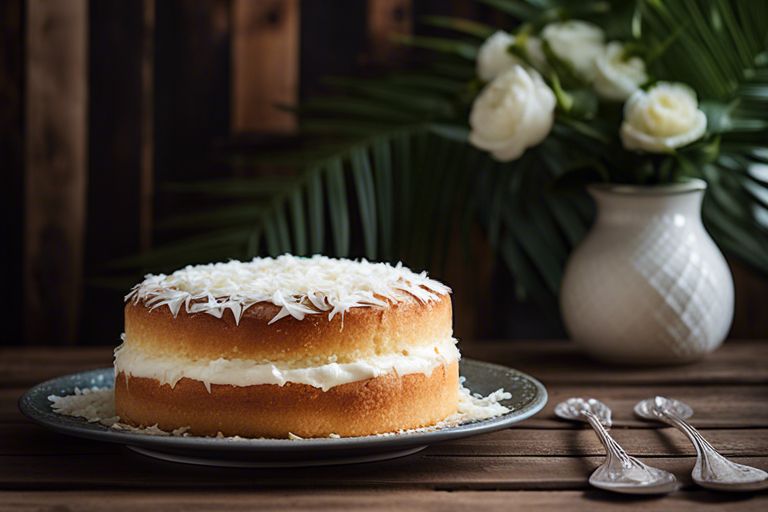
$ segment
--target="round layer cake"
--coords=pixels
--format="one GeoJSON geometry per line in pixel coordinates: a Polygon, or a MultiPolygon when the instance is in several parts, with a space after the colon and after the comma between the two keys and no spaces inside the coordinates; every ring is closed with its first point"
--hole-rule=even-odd
{"type": "Polygon", "coordinates": [[[187,267],[168,275],[149,275],[126,296],[124,342],[115,352],[115,407],[122,422],[138,426],[156,426],[167,431],[186,427],[191,434],[284,438],[292,434],[302,437],[353,436],[377,434],[432,425],[457,412],[459,354],[452,333],[450,288],[401,266],[320,257],[304,258],[286,256],[187,267]]]}

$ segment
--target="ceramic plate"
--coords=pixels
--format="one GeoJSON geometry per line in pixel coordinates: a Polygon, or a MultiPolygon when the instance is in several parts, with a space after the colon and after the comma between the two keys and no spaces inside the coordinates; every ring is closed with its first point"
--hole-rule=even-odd
{"type": "Polygon", "coordinates": [[[419,451],[431,444],[503,429],[532,416],[543,408],[547,400],[547,392],[543,385],[534,378],[513,369],[464,358],[460,364],[460,372],[466,379],[465,385],[473,392],[486,395],[502,387],[511,394],[513,398],[500,402],[512,410],[501,417],[433,430],[382,436],[290,440],[286,439],[251,439],[239,440],[196,437],[155,436],[118,431],[95,423],[87,423],[84,419],[59,415],[52,411],[48,396],[74,394],[74,388],[113,387],[113,368],[106,368],[60,377],[35,386],[20,398],[19,407],[24,415],[45,427],[61,433],[95,440],[122,444],[139,453],[169,461],[218,466],[251,467],[290,467],[341,464],[382,460],[408,455],[419,451]]]}

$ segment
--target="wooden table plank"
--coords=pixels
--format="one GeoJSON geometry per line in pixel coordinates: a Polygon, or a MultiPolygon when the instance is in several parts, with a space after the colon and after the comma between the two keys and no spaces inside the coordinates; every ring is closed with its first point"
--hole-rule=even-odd
{"type": "MultiPolygon", "coordinates": [[[[438,456],[473,456],[477,457],[508,456],[600,456],[605,452],[591,429],[571,430],[542,430],[522,428],[515,428],[435,445],[429,448],[425,454],[438,456]]],[[[120,445],[64,436],[25,422],[0,424],[0,455],[51,455],[120,454],[120,445]]],[[[673,429],[613,429],[612,434],[631,455],[647,457],[695,456],[695,452],[692,446],[681,433],[673,429]]],[[[729,456],[768,456],[768,429],[702,430],[706,438],[722,453],[729,456]]]]}
{"type": "Polygon", "coordinates": [[[113,347],[48,348],[50,347],[10,348],[0,348],[0,388],[7,387],[28,387],[52,378],[85,370],[111,366],[113,358],[113,347]]]}
{"type": "Polygon", "coordinates": [[[597,512],[616,510],[651,512],[688,511],[748,512],[766,510],[768,506],[768,495],[744,496],[697,490],[679,492],[664,498],[640,498],[616,495],[596,490],[586,491],[515,491],[481,492],[472,491],[442,492],[415,490],[379,490],[351,492],[347,490],[316,490],[318,491],[205,492],[183,491],[133,493],[124,491],[48,492],[0,492],[0,510],[66,510],[72,512],[90,512],[103,510],[106,502],[112,512],[140,510],[196,511],[227,510],[232,512],[258,510],[262,512],[291,510],[302,511],[335,510],[365,510],[371,512],[414,510],[432,510],[444,512],[474,510],[534,510],[538,512],[555,512],[587,510],[597,512]]]}
{"type": "MultiPolygon", "coordinates": [[[[563,421],[555,417],[553,411],[558,402],[573,396],[592,397],[598,398],[613,408],[614,418],[614,427],[651,428],[659,428],[657,424],[635,418],[632,409],[637,401],[658,394],[683,400],[694,408],[696,415],[689,421],[696,426],[703,428],[768,428],[768,386],[664,386],[644,387],[632,386],[554,385],[548,387],[549,401],[543,411],[520,425],[525,428],[560,429],[566,428],[577,429],[582,425],[563,421]]],[[[0,423],[24,420],[17,408],[16,402],[27,388],[10,388],[4,389],[0,387],[0,423]]]]}
{"type": "Polygon", "coordinates": [[[624,385],[569,385],[548,385],[549,400],[544,410],[523,425],[528,428],[563,428],[563,421],[556,418],[553,411],[556,404],[571,397],[594,397],[604,402],[613,410],[613,427],[656,428],[654,423],[638,419],[634,416],[633,407],[638,401],[658,395],[681,400],[689,404],[694,410],[694,415],[689,421],[696,426],[706,428],[723,428],[768,427],[768,385],[741,386],[737,385],[650,385],[646,386],[624,385]]]}
{"type": "MultiPolygon", "coordinates": [[[[591,429],[569,430],[542,430],[523,428],[515,428],[431,446],[426,453],[430,455],[455,456],[599,456],[606,454],[604,449],[591,429]]],[[[611,434],[630,454],[641,457],[695,456],[694,448],[684,435],[675,429],[664,428],[660,429],[612,429],[611,434]]],[[[701,429],[702,434],[723,454],[729,456],[768,456],[768,429],[725,429],[709,430],[701,429]]],[[[0,441],[0,453],[4,453],[0,441]]],[[[0,426],[0,437],[3,431],[0,426]]]]}
{"type": "MultiPolygon", "coordinates": [[[[31,455],[13,456],[0,456],[0,489],[10,490],[31,489],[47,490],[60,489],[116,489],[183,488],[198,489],[343,487],[358,488],[425,488],[449,490],[457,489],[560,490],[588,488],[587,477],[603,461],[605,457],[475,457],[469,456],[457,457],[422,454],[384,462],[332,467],[250,470],[186,465],[160,461],[139,455],[125,449],[119,454],[86,454],[74,456],[31,455]]],[[[691,457],[653,458],[653,465],[674,472],[683,483],[690,484],[690,473],[695,459],[691,457]]],[[[733,460],[768,470],[768,457],[734,457],[733,460]]]]}
{"type": "Polygon", "coordinates": [[[722,384],[768,383],[768,342],[761,340],[729,340],[719,349],[701,362],[677,366],[637,368],[603,364],[588,358],[571,342],[539,340],[535,341],[467,341],[459,344],[464,356],[504,365],[526,372],[549,384],[562,383],[586,383],[654,385],[683,383],[722,384]]]}

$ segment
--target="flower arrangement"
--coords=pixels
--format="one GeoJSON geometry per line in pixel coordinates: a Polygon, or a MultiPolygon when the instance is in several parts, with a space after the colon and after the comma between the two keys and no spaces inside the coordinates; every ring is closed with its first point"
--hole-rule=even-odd
{"type": "Polygon", "coordinates": [[[564,264],[593,221],[593,208],[581,185],[597,181],[654,185],[694,177],[706,180],[709,188],[703,207],[704,222],[721,249],[768,274],[768,3],[745,0],[585,0],[478,0],[505,24],[500,27],[465,18],[426,16],[419,21],[433,32],[399,39],[422,54],[418,65],[386,76],[329,78],[332,95],[309,99],[294,108],[301,122],[302,144],[285,151],[228,155],[242,168],[238,178],[169,185],[174,193],[206,196],[208,203],[221,202],[210,210],[165,219],[160,226],[180,234],[177,241],[122,264],[154,271],[173,268],[181,264],[268,254],[326,254],[405,262],[413,268],[439,268],[456,233],[470,232],[473,222],[480,226],[490,246],[515,279],[517,296],[555,310],[564,264]],[[265,164],[281,172],[263,175],[249,171],[265,164]]]}
{"type": "Polygon", "coordinates": [[[623,150],[636,153],[636,157],[604,162],[605,180],[660,183],[677,179],[683,164],[678,161],[678,150],[707,137],[707,117],[699,106],[696,92],[686,84],[652,80],[638,46],[619,41],[606,42],[603,30],[597,25],[581,20],[550,22],[535,33],[529,24],[513,35],[499,29],[479,47],[476,63],[477,76],[485,85],[474,100],[469,118],[471,129],[469,140],[474,146],[488,152],[498,161],[511,161],[520,158],[526,149],[539,145],[551,133],[557,116],[591,122],[596,120],[609,131],[601,141],[607,144],[620,143],[623,150]],[[639,167],[639,172],[626,173],[626,166],[639,167]],[[641,172],[650,162],[653,168],[650,173],[641,172]],[[622,174],[615,172],[620,165],[622,174]],[[661,160],[655,155],[666,155],[661,160]]]}

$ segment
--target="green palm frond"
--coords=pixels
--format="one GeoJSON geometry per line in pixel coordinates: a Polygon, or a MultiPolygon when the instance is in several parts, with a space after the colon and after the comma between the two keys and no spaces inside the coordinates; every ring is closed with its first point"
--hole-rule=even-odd
{"type": "MultiPolygon", "coordinates": [[[[768,183],[755,177],[766,163],[760,159],[768,143],[768,3],[745,0],[724,1],[684,0],[677,2],[661,2],[654,0],[644,0],[638,5],[643,21],[641,28],[643,38],[653,44],[660,44],[672,31],[677,34],[674,42],[652,64],[655,75],[687,83],[697,91],[707,108],[709,131],[718,135],[719,153],[714,161],[699,157],[687,163],[688,173],[705,179],[710,186],[703,208],[704,221],[715,239],[725,250],[768,275],[768,228],[765,217],[768,183]]],[[[682,151],[682,157],[687,158],[687,151],[682,151]]]]}
{"type": "MultiPolygon", "coordinates": [[[[165,220],[163,228],[197,234],[120,264],[160,271],[191,262],[289,252],[301,254],[323,253],[395,261],[401,259],[416,269],[439,263],[453,237],[477,219],[492,246],[515,279],[518,294],[554,310],[564,262],[592,223],[593,207],[583,191],[566,188],[570,178],[584,172],[599,179],[610,165],[615,176],[624,171],[621,158],[606,153],[605,141],[618,136],[578,114],[560,116],[550,137],[515,162],[501,164],[467,144],[467,118],[471,100],[478,92],[473,60],[481,42],[497,28],[470,20],[432,16],[423,21],[453,36],[402,38],[404,43],[432,53],[434,57],[419,70],[374,79],[332,78],[327,83],[337,94],[310,100],[295,108],[304,132],[312,135],[314,143],[299,151],[251,157],[236,155],[238,162],[254,166],[266,163],[286,169],[285,174],[173,185],[170,189],[179,194],[202,194],[221,207],[165,220]]],[[[710,138],[677,154],[685,173],[701,177],[710,183],[703,210],[706,225],[722,248],[768,274],[768,149],[768,3],[745,0],[616,1],[520,0],[478,0],[531,27],[569,17],[592,20],[604,27],[610,38],[631,39],[648,48],[653,76],[686,82],[698,91],[709,118],[710,138]]]]}

